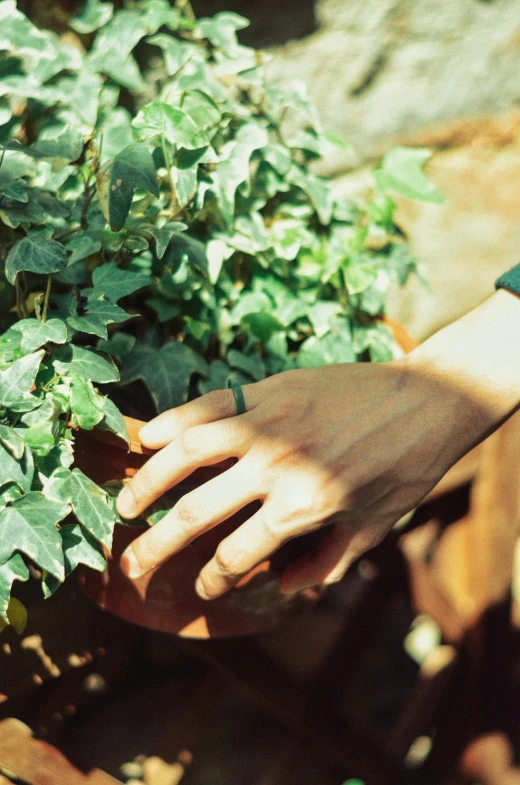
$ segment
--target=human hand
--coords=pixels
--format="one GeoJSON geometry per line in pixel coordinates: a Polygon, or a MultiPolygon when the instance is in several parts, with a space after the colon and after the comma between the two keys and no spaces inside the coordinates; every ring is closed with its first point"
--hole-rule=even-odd
{"type": "Polygon", "coordinates": [[[217,391],[156,417],[140,431],[144,446],[158,450],[119,495],[118,507],[122,517],[133,518],[140,514],[149,504],[196,469],[232,457],[239,459],[232,467],[183,497],[159,523],[135,540],[122,557],[122,567],[132,578],[141,576],[252,501],[259,500],[263,505],[252,517],[221,542],[213,559],[202,569],[196,587],[201,597],[214,598],[226,592],[238,579],[292,538],[327,525],[330,530],[317,550],[287,567],[280,584],[284,592],[339,580],[354,559],[381,540],[391,526],[418,503],[457,460],[509,416],[520,404],[520,299],[501,290],[473,312],[436,334],[403,360],[380,365],[356,364],[287,372],[244,388],[247,413],[238,417],[232,391],[217,391]]]}

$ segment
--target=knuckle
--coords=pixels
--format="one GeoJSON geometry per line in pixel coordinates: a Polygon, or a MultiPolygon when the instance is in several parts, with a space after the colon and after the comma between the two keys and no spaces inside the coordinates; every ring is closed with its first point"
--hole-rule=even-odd
{"type": "Polygon", "coordinates": [[[240,566],[242,562],[242,554],[238,551],[220,544],[215,554],[215,561],[218,568],[224,577],[231,577],[239,575],[241,572],[240,566]]]}
{"type": "Polygon", "coordinates": [[[184,453],[187,457],[195,457],[200,451],[201,443],[198,428],[189,428],[180,437],[181,446],[184,453]]]}
{"type": "Polygon", "coordinates": [[[190,494],[186,494],[176,505],[176,517],[183,527],[188,530],[195,528],[200,521],[200,514],[195,503],[194,503],[193,498],[190,494]]]}
{"type": "Polygon", "coordinates": [[[160,544],[155,537],[151,536],[152,532],[147,536],[142,536],[135,541],[133,547],[138,561],[144,564],[155,564],[160,562],[165,557],[160,547],[160,544]]]}
{"type": "Polygon", "coordinates": [[[264,512],[263,517],[263,527],[269,539],[277,542],[286,540],[286,522],[290,515],[287,515],[283,509],[278,508],[275,513],[271,512],[264,512]]]}
{"type": "Polygon", "coordinates": [[[208,392],[205,397],[211,408],[213,410],[218,414],[224,416],[228,414],[230,407],[230,391],[221,389],[208,392]]]}

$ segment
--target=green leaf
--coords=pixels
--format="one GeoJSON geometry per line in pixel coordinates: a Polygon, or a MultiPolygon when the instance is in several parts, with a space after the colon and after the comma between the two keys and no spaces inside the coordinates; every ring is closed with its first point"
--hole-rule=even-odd
{"type": "Polygon", "coordinates": [[[23,440],[14,428],[1,424],[0,425],[0,441],[3,445],[11,454],[16,461],[21,461],[24,452],[25,445],[23,440]]]}
{"type": "Polygon", "coordinates": [[[72,414],[72,422],[74,426],[86,430],[90,430],[102,420],[104,416],[103,405],[103,398],[98,394],[89,380],[79,376],[72,376],[70,384],[70,403],[72,414]]]}
{"type": "Polygon", "coordinates": [[[60,168],[71,162],[76,161],[82,155],[84,144],[82,134],[75,128],[67,124],[57,136],[54,131],[48,139],[41,135],[37,142],[33,143],[30,147],[24,148],[24,152],[34,158],[51,160],[55,168],[60,168]]]}
{"type": "Polygon", "coordinates": [[[8,446],[0,445],[0,488],[12,484],[16,485],[22,491],[26,493],[30,491],[33,479],[34,471],[34,467],[32,455],[30,450],[24,446],[24,451],[19,459],[15,458],[13,452],[8,446]]]}
{"type": "Polygon", "coordinates": [[[216,48],[220,49],[225,53],[232,56],[237,52],[239,45],[235,31],[248,27],[250,23],[248,19],[233,12],[221,12],[212,17],[204,18],[199,19],[196,29],[196,33],[201,37],[205,38],[211,42],[216,48]]]}
{"type": "Polygon", "coordinates": [[[129,444],[129,437],[125,419],[124,417],[112,400],[107,397],[103,401],[103,409],[104,417],[98,425],[98,428],[102,430],[109,430],[121,438],[129,444]]]}
{"type": "Polygon", "coordinates": [[[103,298],[96,300],[89,299],[86,307],[87,311],[84,316],[73,315],[66,318],[68,325],[77,331],[95,335],[103,339],[108,339],[107,324],[120,323],[132,318],[132,314],[129,314],[118,306],[103,298]]]}
{"type": "Polygon", "coordinates": [[[110,2],[100,2],[100,0],[86,0],[86,1],[81,13],[70,17],[69,22],[70,26],[77,32],[81,34],[87,34],[99,29],[109,22],[113,15],[113,4],[110,2]]]}
{"type": "Polygon", "coordinates": [[[62,375],[82,376],[86,379],[99,383],[107,383],[119,381],[119,373],[111,358],[93,349],[87,349],[74,345],[69,345],[57,347],[53,354],[53,361],[55,369],[62,375]]]}
{"type": "Polygon", "coordinates": [[[115,304],[120,299],[150,284],[151,280],[147,275],[129,270],[120,270],[115,263],[107,263],[98,267],[94,270],[92,279],[95,290],[99,290],[102,295],[115,304]]]}
{"type": "MultiPolygon", "coordinates": [[[[46,570],[60,580],[64,579],[64,567],[60,536],[56,524],[38,513],[34,521],[29,521],[26,510],[13,506],[0,511],[0,531],[2,531],[2,537],[0,541],[0,563],[5,563],[17,552],[21,552],[30,558],[40,567],[46,570]]],[[[23,497],[14,504],[18,505],[27,497],[23,497]]],[[[46,499],[42,497],[41,510],[46,499]]],[[[35,510],[29,508],[29,515],[35,510]]]]}
{"type": "Polygon", "coordinates": [[[353,347],[351,330],[347,322],[343,319],[337,319],[335,324],[330,331],[320,338],[312,336],[305,341],[300,348],[297,357],[297,365],[301,368],[315,368],[330,364],[355,362],[357,358],[353,347]]]}
{"type": "Polygon", "coordinates": [[[71,253],[68,265],[69,267],[78,261],[98,252],[102,246],[101,241],[91,234],[84,231],[73,236],[67,243],[66,250],[71,253]]]}
{"type": "Polygon", "coordinates": [[[10,623],[8,611],[11,594],[12,586],[15,580],[26,582],[29,578],[29,571],[21,555],[16,553],[7,561],[0,565],[0,618],[6,624],[10,623]]]}
{"type": "Polygon", "coordinates": [[[210,96],[199,90],[190,90],[185,93],[181,105],[182,110],[189,115],[195,124],[201,129],[206,131],[216,127],[221,119],[221,113],[218,106],[210,96]]]}
{"type": "Polygon", "coordinates": [[[25,319],[18,322],[13,325],[13,329],[21,332],[21,348],[26,353],[32,352],[48,343],[62,344],[66,342],[67,338],[67,327],[60,319],[52,318],[43,323],[36,319],[25,319]]]}
{"type": "Polygon", "coordinates": [[[238,187],[244,183],[249,183],[250,177],[249,161],[254,151],[268,144],[268,135],[266,129],[254,122],[250,122],[241,126],[237,133],[235,141],[227,143],[221,151],[222,158],[213,175],[217,195],[222,216],[226,224],[231,223],[235,210],[235,196],[238,187]]]}
{"type": "Polygon", "coordinates": [[[196,149],[204,147],[211,141],[211,134],[201,129],[187,113],[166,103],[159,101],[152,101],[139,112],[132,124],[138,137],[142,141],[163,137],[170,143],[189,149],[196,149]]]}
{"type": "Polygon", "coordinates": [[[127,147],[116,156],[112,164],[110,180],[109,201],[109,221],[113,231],[118,231],[124,226],[131,206],[135,191],[138,188],[146,190],[158,197],[159,195],[157,176],[153,159],[145,145],[136,143],[127,147]]]}
{"type": "Polygon", "coordinates": [[[159,350],[138,343],[133,351],[126,358],[122,371],[122,382],[128,382],[141,379],[148,389],[159,412],[172,408],[186,402],[188,398],[189,386],[193,374],[207,375],[208,367],[204,360],[185,344],[175,341],[170,341],[159,350]]]}
{"type": "Polygon", "coordinates": [[[380,168],[374,172],[374,177],[377,187],[383,191],[390,190],[395,191],[413,199],[437,203],[443,203],[445,198],[435,184],[422,170],[425,163],[431,157],[432,151],[425,148],[416,148],[396,147],[388,152],[384,157],[380,168]]]}
{"type": "Polygon", "coordinates": [[[187,260],[191,267],[196,269],[206,276],[208,275],[208,261],[206,255],[205,245],[201,242],[185,233],[175,232],[172,236],[164,254],[163,259],[164,263],[170,271],[175,272],[180,266],[184,258],[187,260]]]}
{"type": "Polygon", "coordinates": [[[189,60],[194,60],[205,61],[205,56],[199,47],[189,42],[180,41],[172,36],[162,34],[158,34],[147,39],[148,43],[160,47],[163,51],[166,68],[168,75],[175,75],[189,60]]]}
{"type": "Polygon", "coordinates": [[[111,547],[114,524],[120,520],[113,503],[109,496],[98,486],[76,468],[71,471],[64,469],[58,469],[50,480],[45,489],[48,496],[64,503],[71,505],[75,516],[79,521],[96,540],[109,548],[111,547]]]}
{"type": "MultiPolygon", "coordinates": [[[[97,571],[105,571],[106,563],[102,547],[86,529],[79,524],[69,524],[61,528],[60,533],[64,555],[65,571],[66,576],[70,575],[79,565],[83,564],[97,571]]],[[[52,576],[46,575],[44,583],[44,593],[46,597],[51,596],[61,583],[52,576]]]]}
{"type": "Polygon", "coordinates": [[[247,355],[235,349],[231,349],[228,353],[227,358],[230,366],[235,369],[242,371],[256,381],[262,380],[265,376],[265,366],[260,356],[256,354],[251,355],[247,355]]]}
{"type": "Polygon", "coordinates": [[[40,402],[30,393],[33,386],[45,352],[41,350],[16,361],[4,371],[0,371],[0,400],[3,406],[18,412],[28,411],[40,402]]]}
{"type": "Polygon", "coordinates": [[[151,232],[156,242],[156,251],[158,259],[162,259],[170,241],[174,234],[187,230],[186,224],[179,222],[171,222],[165,224],[161,227],[152,229],[151,232]]]}
{"type": "Polygon", "coordinates": [[[274,333],[283,330],[283,326],[280,321],[270,314],[265,312],[245,314],[241,321],[241,326],[251,332],[254,336],[262,341],[268,341],[274,333]]]}
{"type": "Polygon", "coordinates": [[[31,491],[18,500],[14,502],[13,507],[21,513],[31,525],[37,529],[47,526],[53,528],[70,514],[70,509],[69,505],[54,501],[41,492],[37,491],[31,491]]]}
{"type": "Polygon", "coordinates": [[[18,635],[22,635],[26,628],[28,617],[27,609],[20,600],[14,597],[11,597],[7,610],[7,616],[9,624],[14,628],[18,635]]]}
{"type": "Polygon", "coordinates": [[[53,240],[36,237],[25,237],[14,245],[7,258],[5,268],[5,273],[9,282],[14,285],[17,273],[21,271],[27,271],[45,275],[58,272],[67,266],[68,259],[66,250],[61,244],[53,240]]]}

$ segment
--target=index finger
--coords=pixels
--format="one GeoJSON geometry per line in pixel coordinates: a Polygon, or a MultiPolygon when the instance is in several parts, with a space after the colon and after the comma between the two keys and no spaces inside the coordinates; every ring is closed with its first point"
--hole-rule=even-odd
{"type": "MultiPolygon", "coordinates": [[[[152,449],[161,449],[186,430],[196,425],[209,423],[234,416],[238,413],[233,391],[229,389],[218,389],[210,392],[190,402],[164,412],[145,425],[139,432],[139,437],[143,445],[152,449]]],[[[257,404],[258,396],[255,383],[242,387],[247,412],[254,409],[257,404]]]]}

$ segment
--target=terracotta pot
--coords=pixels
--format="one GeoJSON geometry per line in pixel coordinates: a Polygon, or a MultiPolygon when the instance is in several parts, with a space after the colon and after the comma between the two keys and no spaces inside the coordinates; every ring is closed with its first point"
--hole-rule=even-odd
{"type": "MultiPolygon", "coordinates": [[[[86,568],[79,571],[79,580],[86,593],[103,608],[139,625],[187,637],[198,638],[244,635],[269,631],[289,616],[315,602],[320,594],[317,590],[307,590],[289,598],[278,590],[278,581],[284,567],[290,560],[314,547],[323,535],[321,531],[291,541],[271,559],[260,564],[223,597],[209,602],[201,600],[194,590],[195,581],[201,569],[213,556],[220,541],[249,517],[254,510],[250,506],[208,532],[153,571],[139,580],[129,580],[119,568],[119,559],[126,546],[146,529],[133,526],[117,526],[106,572],[102,574],[86,568]]],[[[122,440],[105,431],[79,432],[76,437],[75,464],[100,485],[132,476],[147,459],[137,433],[144,422],[125,417],[130,437],[130,451],[122,440]]],[[[169,493],[168,503],[173,504],[187,492],[227,467],[221,466],[198,470],[169,493]]],[[[398,323],[384,319],[405,353],[417,344],[398,323]]]]}
{"type": "MultiPolygon", "coordinates": [[[[254,506],[250,506],[200,537],[196,541],[141,579],[130,581],[119,568],[119,559],[126,546],[146,529],[135,526],[116,526],[112,551],[108,558],[108,568],[104,574],[85,568],[78,571],[80,584],[88,595],[103,608],[127,620],[143,626],[187,637],[198,638],[244,635],[269,631],[288,616],[316,601],[319,592],[309,590],[290,597],[279,592],[278,581],[284,564],[304,549],[312,546],[308,537],[290,543],[271,560],[263,562],[239,582],[237,586],[221,598],[207,602],[200,599],[193,589],[199,570],[214,554],[219,542],[252,514],[254,506]]],[[[106,431],[78,432],[76,438],[75,465],[99,484],[131,477],[147,459],[137,437],[139,428],[145,423],[125,417],[131,438],[130,452],[123,442],[106,431]]],[[[173,503],[184,494],[224,469],[224,465],[199,470],[169,493],[168,502],[173,503]]]]}

